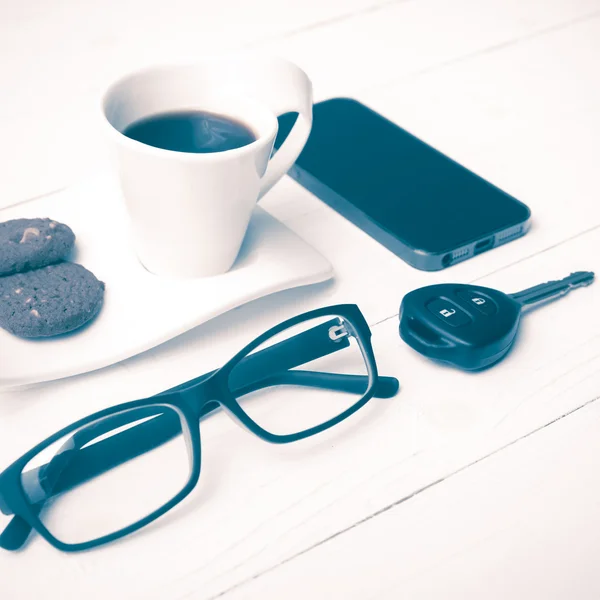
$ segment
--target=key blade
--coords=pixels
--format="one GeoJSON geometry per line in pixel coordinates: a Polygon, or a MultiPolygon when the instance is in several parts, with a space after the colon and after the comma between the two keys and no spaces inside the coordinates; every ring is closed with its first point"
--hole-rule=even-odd
{"type": "Polygon", "coordinates": [[[525,306],[531,305],[565,295],[573,289],[589,285],[593,282],[595,276],[593,272],[580,271],[573,273],[567,277],[561,280],[547,282],[510,295],[515,300],[525,306]]]}
{"type": "Polygon", "coordinates": [[[585,287],[593,283],[595,276],[594,272],[580,271],[573,273],[563,280],[568,282],[571,289],[579,287],[585,287]]]}

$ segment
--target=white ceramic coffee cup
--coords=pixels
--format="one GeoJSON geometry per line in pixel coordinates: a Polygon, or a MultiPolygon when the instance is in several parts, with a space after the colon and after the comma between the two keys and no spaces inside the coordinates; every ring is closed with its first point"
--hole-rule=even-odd
{"type": "Polygon", "coordinates": [[[226,56],[206,59],[192,65],[162,66],[150,68],[125,76],[108,89],[102,101],[103,121],[115,155],[122,190],[130,217],[134,247],[141,262],[151,273],[171,277],[205,277],[223,273],[229,270],[237,257],[255,204],[290,168],[300,153],[309,135],[312,123],[312,87],[309,78],[299,67],[281,58],[258,56],[226,56]],[[250,126],[257,139],[252,143],[236,149],[213,153],[197,154],[160,149],[128,138],[122,132],[135,121],[155,114],[190,109],[203,110],[235,118],[250,126]],[[299,116],[292,130],[278,151],[270,158],[278,128],[277,116],[286,112],[298,112],[299,116]]]}

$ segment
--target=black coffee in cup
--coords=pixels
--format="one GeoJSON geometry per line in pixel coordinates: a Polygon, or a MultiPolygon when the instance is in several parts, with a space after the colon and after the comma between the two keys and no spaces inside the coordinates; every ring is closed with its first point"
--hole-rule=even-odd
{"type": "Polygon", "coordinates": [[[257,137],[249,127],[243,123],[230,117],[204,111],[186,110],[153,115],[134,122],[123,131],[124,135],[132,139],[157,148],[175,151],[193,153],[210,153],[226,151],[242,147],[256,141],[257,137]]]}

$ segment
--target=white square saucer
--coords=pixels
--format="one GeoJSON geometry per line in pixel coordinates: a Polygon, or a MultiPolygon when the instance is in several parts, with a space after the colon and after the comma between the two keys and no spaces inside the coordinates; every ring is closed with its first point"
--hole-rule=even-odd
{"type": "Polygon", "coordinates": [[[106,284],[104,304],[100,313],[91,323],[72,333],[45,339],[28,340],[17,338],[0,328],[0,389],[52,380],[101,368],[120,361],[156,346],[242,304],[284,289],[321,282],[332,277],[332,267],[325,258],[282,224],[260,208],[256,208],[237,261],[228,273],[208,278],[189,280],[164,279],[149,273],[138,260],[130,244],[127,216],[117,183],[111,178],[104,176],[59,192],[0,210],[0,221],[24,217],[48,217],[68,224],[77,236],[75,250],[70,260],[82,264],[106,284]]]}

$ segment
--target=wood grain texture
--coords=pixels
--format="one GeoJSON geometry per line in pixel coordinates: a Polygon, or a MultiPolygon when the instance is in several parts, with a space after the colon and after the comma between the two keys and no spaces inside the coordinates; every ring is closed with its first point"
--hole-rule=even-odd
{"type": "MultiPolygon", "coordinates": [[[[598,483],[600,406],[596,400],[492,455],[469,469],[435,484],[383,513],[235,588],[223,596],[233,600],[279,597],[294,598],[396,599],[460,598],[467,600],[485,597],[490,599],[521,598],[556,600],[572,597],[591,600],[600,594],[596,563],[600,492],[598,483]]],[[[180,597],[192,599],[203,597],[198,591],[180,597]]]]}
{"type": "Polygon", "coordinates": [[[399,377],[403,390],[394,400],[373,402],[347,423],[319,437],[286,447],[270,447],[240,430],[223,414],[202,423],[203,471],[199,487],[183,506],[137,536],[92,552],[67,557],[35,537],[24,552],[0,555],[2,590],[10,600],[44,597],[101,599],[313,598],[593,598],[598,594],[591,557],[597,555],[597,402],[600,391],[600,293],[594,285],[527,315],[514,352],[499,367],[474,375],[435,366],[403,345],[397,335],[397,310],[402,295],[414,287],[445,281],[472,281],[511,292],[582,269],[600,271],[600,221],[597,161],[600,132],[600,88],[596,65],[600,52],[600,4],[596,1],[438,0],[248,3],[109,1],[94,5],[66,1],[12,6],[0,27],[0,74],[11,93],[0,97],[0,125],[4,138],[0,156],[8,168],[0,183],[0,202],[10,203],[63,186],[99,167],[103,159],[93,129],[94,100],[106,81],[118,72],[148,61],[190,58],[208,51],[242,47],[280,52],[301,64],[314,79],[316,98],[351,93],[533,207],[534,227],[525,238],[436,274],[412,270],[289,179],[282,181],[261,204],[329,258],[337,273],[336,282],[281,294],[252,303],[147,353],[95,373],[1,395],[0,402],[0,460],[3,466],[65,423],[111,404],[153,394],[220,364],[256,334],[294,313],[337,302],[357,302],[372,326],[380,373],[399,377]]]}

